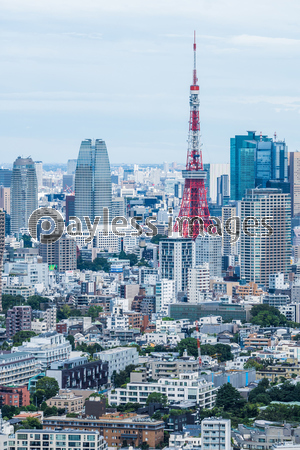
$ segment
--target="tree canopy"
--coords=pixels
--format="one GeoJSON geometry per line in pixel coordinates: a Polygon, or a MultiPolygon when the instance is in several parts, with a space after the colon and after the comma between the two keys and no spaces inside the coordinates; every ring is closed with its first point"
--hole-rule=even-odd
{"type": "Polygon", "coordinates": [[[117,374],[115,370],[113,373],[112,378],[113,383],[116,388],[120,387],[130,381],[130,374],[136,367],[136,366],[131,364],[131,365],[126,366],[124,370],[123,370],[118,373],[117,374]]]}
{"type": "Polygon", "coordinates": [[[16,346],[20,346],[25,341],[29,341],[31,337],[37,336],[35,335],[37,334],[33,331],[29,330],[21,330],[23,331],[18,331],[13,337],[13,345],[16,346]]]}
{"type": "Polygon", "coordinates": [[[80,255],[77,261],[77,268],[80,270],[102,271],[103,271],[108,273],[110,269],[111,265],[106,258],[100,257],[96,258],[92,261],[84,261],[80,255]]]}
{"type": "Polygon", "coordinates": [[[37,402],[40,403],[43,401],[53,397],[59,392],[59,386],[57,380],[54,378],[49,377],[45,376],[45,377],[39,379],[36,384],[36,388],[35,395],[37,399],[37,402]]]}
{"type": "Polygon", "coordinates": [[[251,312],[251,323],[265,327],[268,326],[282,326],[286,325],[288,321],[284,315],[280,313],[278,309],[272,306],[265,304],[260,304],[252,307],[251,312]]]}
{"type": "Polygon", "coordinates": [[[163,407],[167,406],[168,402],[168,398],[166,395],[159,392],[153,392],[147,397],[146,404],[147,405],[149,405],[151,403],[158,403],[162,404],[163,407]]]}

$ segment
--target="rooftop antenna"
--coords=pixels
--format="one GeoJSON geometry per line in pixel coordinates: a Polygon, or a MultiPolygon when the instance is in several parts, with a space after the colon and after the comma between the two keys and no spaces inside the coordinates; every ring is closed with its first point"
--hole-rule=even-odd
{"type": "Polygon", "coordinates": [[[274,133],[274,142],[276,142],[277,137],[276,130],[274,133]]]}

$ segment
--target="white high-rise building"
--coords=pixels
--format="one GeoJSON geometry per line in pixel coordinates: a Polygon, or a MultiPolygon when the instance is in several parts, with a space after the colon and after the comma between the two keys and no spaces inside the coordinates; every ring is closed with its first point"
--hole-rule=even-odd
{"type": "Polygon", "coordinates": [[[205,234],[203,237],[199,235],[195,241],[195,259],[196,265],[202,265],[206,263],[210,264],[209,265],[209,271],[211,277],[222,277],[222,256],[221,252],[222,248],[222,237],[217,235],[213,235],[205,234]]]}
{"type": "Polygon", "coordinates": [[[209,263],[204,263],[206,264],[196,266],[188,269],[188,288],[187,290],[188,302],[196,303],[200,303],[203,299],[203,294],[209,291],[210,287],[210,282],[209,263]]]}
{"type": "Polygon", "coordinates": [[[163,312],[166,316],[168,313],[168,306],[171,304],[176,302],[175,291],[175,280],[162,279],[156,283],[156,313],[163,312]]]}
{"type": "Polygon", "coordinates": [[[253,282],[262,284],[268,288],[269,286],[269,275],[277,273],[282,273],[286,276],[290,269],[291,247],[291,207],[290,194],[283,194],[280,189],[272,189],[268,188],[260,189],[255,189],[247,190],[246,195],[241,202],[241,223],[245,225],[245,220],[250,217],[254,217],[255,220],[248,220],[247,224],[248,226],[247,233],[241,231],[241,278],[245,278],[249,282],[253,282]]]}
{"type": "Polygon", "coordinates": [[[194,241],[190,238],[186,238],[174,236],[174,237],[161,240],[159,244],[159,257],[160,275],[162,279],[175,280],[175,288],[176,292],[187,290],[188,269],[195,265],[195,260],[194,241]]]}
{"type": "Polygon", "coordinates": [[[231,450],[231,420],[215,417],[210,417],[202,420],[201,425],[201,436],[202,440],[201,445],[202,450],[231,450]]]}
{"type": "Polygon", "coordinates": [[[230,183],[230,164],[228,163],[212,163],[214,164],[210,164],[210,197],[213,203],[216,203],[217,199],[217,178],[220,177],[225,174],[229,176],[229,185],[230,183]]]}
{"type": "Polygon", "coordinates": [[[67,174],[70,175],[74,175],[76,170],[77,160],[78,159],[69,159],[67,163],[67,174]]]}
{"type": "Polygon", "coordinates": [[[237,242],[231,243],[235,237],[231,233],[234,233],[238,231],[237,229],[238,223],[238,219],[232,219],[237,216],[237,210],[236,206],[231,206],[230,205],[222,207],[222,256],[231,256],[237,254],[237,242]],[[230,234],[225,230],[226,222],[230,228],[230,234]]]}
{"type": "Polygon", "coordinates": [[[41,188],[43,185],[43,162],[41,161],[35,161],[35,166],[36,174],[37,178],[38,188],[41,188]]]}

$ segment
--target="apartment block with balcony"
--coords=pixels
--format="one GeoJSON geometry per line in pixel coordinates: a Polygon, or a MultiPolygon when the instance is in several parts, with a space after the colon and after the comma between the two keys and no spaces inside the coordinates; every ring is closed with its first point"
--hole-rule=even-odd
{"type": "Polygon", "coordinates": [[[5,386],[10,385],[23,385],[28,383],[29,379],[36,375],[40,372],[39,366],[35,358],[29,353],[21,352],[16,353],[4,353],[0,355],[0,384],[5,386]]]}
{"type": "Polygon", "coordinates": [[[210,409],[214,406],[217,388],[215,388],[213,383],[199,377],[197,372],[193,372],[189,373],[181,373],[178,378],[162,378],[154,383],[132,382],[128,383],[126,388],[117,388],[109,394],[109,403],[115,405],[125,404],[129,402],[136,403],[145,404],[149,395],[154,392],[158,392],[164,394],[168,397],[169,402],[173,402],[187,400],[193,400],[198,404],[200,408],[210,409]]]}

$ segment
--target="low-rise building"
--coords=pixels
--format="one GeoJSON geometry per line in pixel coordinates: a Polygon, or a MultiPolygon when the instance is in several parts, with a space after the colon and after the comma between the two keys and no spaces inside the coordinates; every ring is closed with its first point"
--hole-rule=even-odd
{"type": "Polygon", "coordinates": [[[144,442],[148,443],[149,447],[154,448],[164,441],[164,422],[159,420],[154,420],[147,416],[139,416],[135,414],[123,414],[117,413],[115,414],[107,414],[103,417],[98,419],[85,418],[87,419],[75,418],[69,418],[60,416],[48,417],[44,418],[43,423],[43,427],[53,429],[58,427],[62,428],[62,434],[66,429],[81,430],[97,430],[103,436],[109,447],[121,447],[125,441],[127,445],[131,445],[135,447],[139,447],[144,442]]]}
{"type": "Polygon", "coordinates": [[[11,450],[15,450],[16,448],[24,450],[32,450],[38,448],[43,444],[43,448],[52,448],[56,449],[63,448],[76,448],[76,450],[84,450],[88,449],[99,450],[104,450],[107,448],[107,444],[98,431],[66,430],[60,430],[46,429],[42,430],[30,429],[23,429],[8,437],[9,444],[8,449],[11,450]]]}
{"type": "Polygon", "coordinates": [[[4,405],[8,405],[18,407],[22,407],[30,405],[30,394],[28,390],[27,385],[21,386],[0,386],[0,409],[4,405]]]}
{"type": "Polygon", "coordinates": [[[58,333],[55,331],[51,331],[32,337],[29,342],[24,342],[22,346],[12,348],[12,352],[25,352],[30,353],[34,356],[41,366],[41,370],[45,370],[52,362],[67,359],[70,355],[72,347],[70,343],[63,335],[58,333]]]}
{"type": "Polygon", "coordinates": [[[46,372],[46,376],[54,378],[58,381],[59,387],[61,389],[98,389],[108,383],[108,364],[100,360],[98,361],[93,361],[89,362],[87,357],[79,357],[66,360],[54,362],[46,372]]]}
{"type": "Polygon", "coordinates": [[[16,353],[6,353],[0,354],[0,385],[22,385],[27,384],[30,378],[36,375],[40,372],[39,366],[34,356],[29,353],[23,352],[18,352],[16,353]]]}
{"type": "Polygon", "coordinates": [[[178,377],[180,373],[189,372],[197,372],[199,366],[199,362],[195,358],[184,353],[183,357],[179,358],[170,357],[158,358],[157,359],[151,358],[147,364],[147,368],[150,375],[152,379],[157,380],[163,378],[178,377]]]}
{"type": "Polygon", "coordinates": [[[245,338],[244,343],[244,347],[256,347],[254,348],[270,347],[271,345],[271,338],[264,335],[264,334],[255,333],[251,333],[245,338]]]}
{"type": "Polygon", "coordinates": [[[169,402],[174,402],[184,400],[194,400],[201,408],[210,409],[214,406],[217,388],[215,388],[213,383],[207,381],[202,378],[199,378],[198,372],[192,372],[188,373],[181,373],[178,378],[162,378],[154,383],[132,382],[128,383],[126,387],[116,389],[109,394],[109,403],[115,405],[125,404],[129,402],[145,404],[149,395],[153,392],[158,392],[164,394],[168,397],[169,402]]]}
{"type": "Polygon", "coordinates": [[[65,413],[73,413],[82,411],[84,407],[84,397],[81,395],[75,395],[72,391],[68,390],[61,391],[56,396],[49,399],[46,402],[49,407],[53,407],[54,406],[58,408],[65,409],[65,413]]]}
{"type": "Polygon", "coordinates": [[[94,356],[98,358],[104,362],[108,362],[108,377],[110,381],[114,372],[118,373],[123,370],[129,365],[139,365],[139,355],[137,351],[136,347],[119,347],[115,348],[96,353],[94,356]]]}

